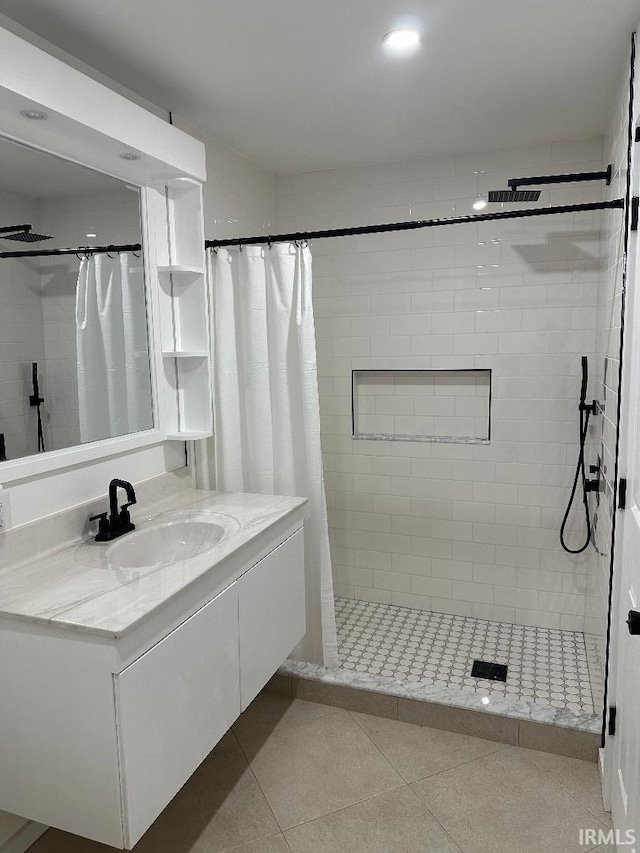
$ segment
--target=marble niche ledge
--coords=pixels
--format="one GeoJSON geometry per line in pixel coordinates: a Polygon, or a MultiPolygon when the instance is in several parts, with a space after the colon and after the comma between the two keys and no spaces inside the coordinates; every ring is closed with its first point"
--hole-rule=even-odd
{"type": "Polygon", "coordinates": [[[596,762],[601,741],[602,717],[528,702],[519,699],[491,698],[490,704],[485,704],[481,695],[461,690],[422,685],[367,673],[358,673],[340,668],[330,669],[316,664],[287,660],[268,684],[266,690],[295,698],[342,707],[351,710],[486,739],[596,762]]]}

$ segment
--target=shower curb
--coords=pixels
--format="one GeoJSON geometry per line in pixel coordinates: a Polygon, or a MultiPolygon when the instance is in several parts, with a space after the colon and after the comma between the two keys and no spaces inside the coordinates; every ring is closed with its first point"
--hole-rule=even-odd
{"type": "Polygon", "coordinates": [[[409,695],[407,687],[394,679],[379,679],[370,685],[338,683],[341,678],[353,676],[344,670],[326,668],[319,665],[287,660],[266,686],[264,691],[302,700],[331,705],[353,711],[481,738],[493,741],[589,761],[596,763],[601,740],[598,717],[588,722],[589,728],[578,728],[567,724],[571,714],[565,715],[565,722],[542,722],[499,713],[492,709],[469,708],[409,695]]]}

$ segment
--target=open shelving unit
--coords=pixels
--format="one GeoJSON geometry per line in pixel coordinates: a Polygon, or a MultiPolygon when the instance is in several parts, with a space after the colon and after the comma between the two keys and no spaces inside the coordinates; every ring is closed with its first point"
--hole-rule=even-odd
{"type": "Polygon", "coordinates": [[[164,424],[168,440],[192,441],[212,435],[212,401],[210,364],[209,311],[205,272],[204,231],[201,183],[187,178],[167,178],[159,189],[156,222],[158,241],[159,320],[164,386],[164,424]]]}

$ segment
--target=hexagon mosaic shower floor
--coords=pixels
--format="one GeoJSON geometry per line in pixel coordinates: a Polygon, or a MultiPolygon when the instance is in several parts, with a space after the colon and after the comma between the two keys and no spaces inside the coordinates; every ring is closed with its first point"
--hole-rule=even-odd
{"type": "Polygon", "coordinates": [[[356,600],[336,599],[336,617],[339,653],[342,668],[430,685],[453,687],[485,695],[489,692],[579,712],[595,713],[583,634],[569,631],[529,627],[356,600]],[[474,659],[508,664],[507,683],[470,677],[474,659]]]}

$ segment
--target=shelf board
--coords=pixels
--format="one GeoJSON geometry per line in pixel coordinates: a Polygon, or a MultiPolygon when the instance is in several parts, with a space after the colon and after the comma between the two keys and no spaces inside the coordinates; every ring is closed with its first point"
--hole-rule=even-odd
{"type": "Polygon", "coordinates": [[[173,265],[158,265],[158,272],[164,274],[172,274],[178,276],[192,276],[203,275],[205,271],[203,267],[191,265],[182,265],[177,264],[173,265]]]}
{"type": "Polygon", "coordinates": [[[213,434],[209,431],[185,431],[183,432],[171,433],[166,436],[166,440],[171,441],[188,441],[197,440],[210,437],[213,434]]]}
{"type": "Polygon", "coordinates": [[[209,352],[205,350],[194,350],[192,351],[163,351],[162,354],[164,358],[209,358],[209,352]]]}

